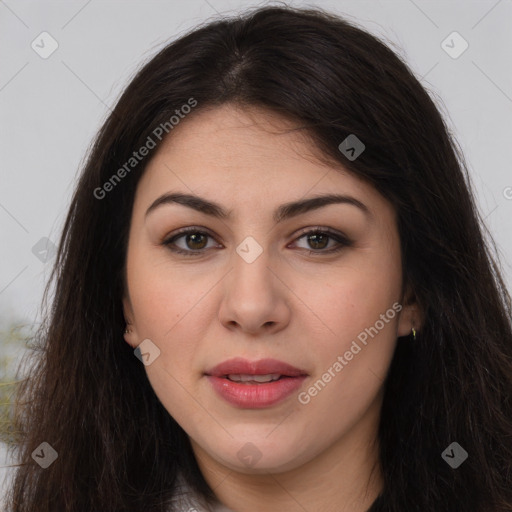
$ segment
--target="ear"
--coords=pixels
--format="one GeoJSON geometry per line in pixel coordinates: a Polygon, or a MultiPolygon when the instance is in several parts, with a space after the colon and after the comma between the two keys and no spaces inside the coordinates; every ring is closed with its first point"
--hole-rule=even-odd
{"type": "Polygon", "coordinates": [[[138,345],[138,336],[136,326],[134,320],[133,309],[129,298],[125,295],[122,300],[123,306],[123,312],[126,323],[126,327],[123,335],[125,340],[131,347],[135,349],[138,345]]]}
{"type": "Polygon", "coordinates": [[[424,313],[414,294],[409,291],[405,296],[402,302],[402,308],[398,322],[397,337],[409,336],[412,332],[413,327],[417,332],[422,329],[424,322],[424,313]]]}

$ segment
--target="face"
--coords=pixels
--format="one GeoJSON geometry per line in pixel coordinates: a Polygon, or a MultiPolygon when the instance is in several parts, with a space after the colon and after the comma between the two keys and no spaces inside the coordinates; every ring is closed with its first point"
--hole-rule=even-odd
{"type": "Polygon", "coordinates": [[[326,452],[368,442],[376,432],[385,376],[392,358],[397,337],[410,334],[414,309],[402,303],[401,259],[399,238],[393,208],[375,189],[338,165],[329,167],[315,159],[315,147],[287,121],[265,111],[225,105],[180,122],[154,155],[137,187],[130,227],[126,275],[128,292],[123,301],[125,316],[132,330],[124,338],[134,348],[140,344],[147,363],[145,369],[151,385],[162,404],[188,434],[197,457],[241,473],[282,472],[299,468],[326,452]],[[312,198],[330,195],[343,197],[336,202],[311,202],[312,198]],[[196,201],[173,200],[168,194],[197,195],[196,201]]]}

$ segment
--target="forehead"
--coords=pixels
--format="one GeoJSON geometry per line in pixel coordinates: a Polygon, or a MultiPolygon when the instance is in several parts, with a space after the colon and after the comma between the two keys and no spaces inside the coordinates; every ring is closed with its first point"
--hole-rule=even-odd
{"type": "Polygon", "coordinates": [[[231,104],[226,104],[219,107],[194,112],[172,130],[159,148],[157,155],[172,154],[173,158],[199,159],[217,166],[221,164],[226,168],[231,164],[235,164],[243,169],[265,163],[267,168],[276,169],[282,168],[282,159],[301,161],[305,159],[314,160],[315,167],[320,164],[321,153],[312,142],[306,130],[301,128],[297,123],[264,109],[231,104]],[[276,153],[280,157],[276,162],[276,153]]]}
{"type": "Polygon", "coordinates": [[[169,134],[150,161],[138,186],[136,203],[144,203],[146,207],[162,193],[177,190],[183,193],[194,193],[211,198],[227,207],[244,208],[263,207],[266,203],[274,205],[317,194],[340,193],[363,197],[376,208],[385,200],[374,188],[338,163],[329,163],[319,158],[320,152],[303,129],[290,120],[263,109],[249,108],[228,104],[212,109],[197,112],[181,121],[169,134]]]}

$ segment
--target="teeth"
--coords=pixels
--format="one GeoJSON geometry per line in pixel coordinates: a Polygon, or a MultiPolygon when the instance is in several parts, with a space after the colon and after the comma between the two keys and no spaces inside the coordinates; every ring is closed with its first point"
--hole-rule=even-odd
{"type": "Polygon", "coordinates": [[[248,382],[253,381],[261,383],[269,382],[277,380],[282,375],[280,374],[254,375],[238,374],[229,374],[227,379],[237,382],[248,382]]]}

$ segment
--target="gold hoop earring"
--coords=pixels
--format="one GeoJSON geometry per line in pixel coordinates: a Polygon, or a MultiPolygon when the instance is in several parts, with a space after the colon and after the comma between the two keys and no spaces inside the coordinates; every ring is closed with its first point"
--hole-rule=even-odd
{"type": "Polygon", "coordinates": [[[416,329],[415,331],[414,327],[412,327],[413,341],[416,341],[416,329]]]}

